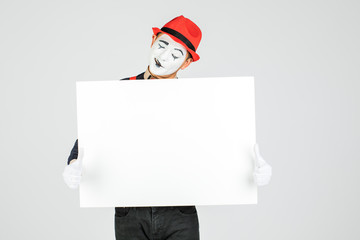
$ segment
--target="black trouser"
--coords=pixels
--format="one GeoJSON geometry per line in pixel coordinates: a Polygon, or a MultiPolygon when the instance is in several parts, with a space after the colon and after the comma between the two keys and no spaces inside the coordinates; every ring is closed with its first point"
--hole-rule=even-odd
{"type": "Polygon", "coordinates": [[[115,230],[116,240],[199,240],[199,224],[197,212],[195,206],[172,206],[168,207],[115,207],[115,230]]]}

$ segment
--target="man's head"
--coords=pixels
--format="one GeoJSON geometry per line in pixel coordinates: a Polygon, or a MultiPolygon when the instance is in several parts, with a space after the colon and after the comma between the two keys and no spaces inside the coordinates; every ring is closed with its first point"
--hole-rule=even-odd
{"type": "Polygon", "coordinates": [[[163,33],[159,33],[156,37],[155,33],[152,40],[150,57],[149,64],[150,72],[156,75],[163,76],[170,75],[175,73],[181,69],[188,67],[193,60],[191,56],[184,46],[176,42],[168,35],[163,33]]]}
{"type": "Polygon", "coordinates": [[[153,34],[152,40],[150,57],[149,68],[152,74],[165,77],[166,76],[170,77],[175,76],[178,70],[182,69],[182,70],[189,66],[191,62],[199,60],[199,56],[196,51],[201,39],[201,29],[194,23],[181,15],[181,16],[175,18],[163,26],[161,29],[157,28],[153,28],[154,36],[153,34]]]}

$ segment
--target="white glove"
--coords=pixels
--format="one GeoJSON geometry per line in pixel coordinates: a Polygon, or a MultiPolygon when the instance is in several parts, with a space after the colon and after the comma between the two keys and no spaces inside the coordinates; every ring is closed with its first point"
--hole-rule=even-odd
{"type": "Polygon", "coordinates": [[[63,174],[63,177],[66,184],[67,184],[69,188],[74,189],[78,188],[81,180],[82,169],[82,165],[83,153],[84,152],[82,148],[79,149],[78,159],[74,161],[65,167],[63,174]]]}
{"type": "Polygon", "coordinates": [[[272,167],[267,163],[265,161],[260,154],[258,145],[257,142],[254,146],[255,158],[255,170],[253,174],[254,178],[254,182],[259,186],[262,186],[268,184],[270,181],[272,173],[272,167]]]}

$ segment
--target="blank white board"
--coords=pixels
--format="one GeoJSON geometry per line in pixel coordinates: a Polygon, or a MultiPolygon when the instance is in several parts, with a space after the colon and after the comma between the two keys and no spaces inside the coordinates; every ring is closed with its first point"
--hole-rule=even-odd
{"type": "Polygon", "coordinates": [[[215,205],[257,204],[257,189],[252,177],[254,166],[253,146],[256,142],[254,81],[253,77],[223,77],[221,78],[196,78],[152,80],[93,81],[77,82],[77,111],[79,148],[84,148],[83,174],[80,186],[80,207],[149,206],[215,205]]]}

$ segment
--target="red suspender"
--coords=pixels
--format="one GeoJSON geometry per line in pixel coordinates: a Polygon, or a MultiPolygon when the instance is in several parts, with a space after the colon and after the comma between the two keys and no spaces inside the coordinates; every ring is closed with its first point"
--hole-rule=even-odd
{"type": "Polygon", "coordinates": [[[136,80],[136,76],[132,77],[130,77],[130,80],[136,80]]]}

